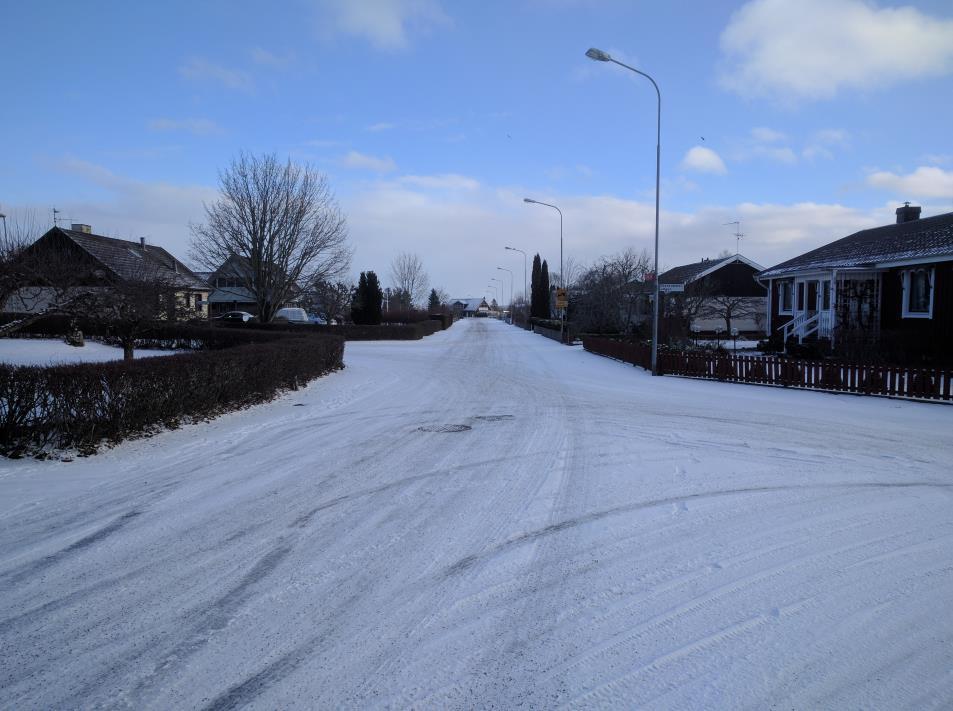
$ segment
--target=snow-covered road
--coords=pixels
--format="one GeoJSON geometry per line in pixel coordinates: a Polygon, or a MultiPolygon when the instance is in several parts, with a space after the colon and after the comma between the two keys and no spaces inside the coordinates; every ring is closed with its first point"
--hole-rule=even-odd
{"type": "Polygon", "coordinates": [[[542,708],[950,708],[953,689],[953,407],[649,376],[639,370],[486,319],[471,319],[421,342],[348,343],[345,369],[263,407],[136,442],[75,462],[0,461],[0,707],[5,708],[542,708]]]}

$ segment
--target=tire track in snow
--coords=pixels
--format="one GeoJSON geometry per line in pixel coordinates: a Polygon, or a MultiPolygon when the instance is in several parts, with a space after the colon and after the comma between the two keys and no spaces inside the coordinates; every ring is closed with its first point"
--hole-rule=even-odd
{"type": "Polygon", "coordinates": [[[35,576],[75,554],[101,542],[123,529],[129,522],[142,514],[140,510],[133,510],[122,514],[106,525],[87,535],[75,541],[64,548],[41,559],[26,563],[0,576],[0,581],[15,585],[28,578],[35,576]]]}
{"type": "Polygon", "coordinates": [[[953,489],[953,484],[930,482],[872,482],[868,483],[859,482],[855,483],[804,485],[786,485],[739,488],[689,494],[623,505],[597,511],[570,519],[566,519],[539,529],[522,533],[501,543],[485,552],[471,554],[460,559],[443,571],[446,577],[457,575],[469,569],[479,561],[549,536],[609,517],[646,509],[698,500],[720,498],[749,494],[762,494],[804,490],[827,489],[906,488],[928,488],[953,489]]]}

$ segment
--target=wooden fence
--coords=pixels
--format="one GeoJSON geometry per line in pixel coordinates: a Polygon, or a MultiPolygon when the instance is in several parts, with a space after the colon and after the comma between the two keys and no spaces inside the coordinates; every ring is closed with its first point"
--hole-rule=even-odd
{"type": "MultiPolygon", "coordinates": [[[[818,390],[953,402],[953,369],[909,367],[851,363],[839,361],[809,361],[776,356],[741,356],[729,354],[659,350],[658,367],[660,374],[818,390]]],[[[585,350],[650,369],[651,351],[647,345],[625,343],[605,338],[583,337],[585,350]]]]}

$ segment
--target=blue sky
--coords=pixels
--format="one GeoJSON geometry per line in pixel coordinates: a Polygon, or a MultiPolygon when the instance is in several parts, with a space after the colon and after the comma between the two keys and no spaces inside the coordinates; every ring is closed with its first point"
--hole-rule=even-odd
{"type": "Polygon", "coordinates": [[[558,215],[522,202],[524,195],[560,205],[565,215],[565,256],[581,266],[624,248],[652,248],[655,158],[655,95],[649,82],[615,65],[589,61],[583,52],[594,46],[654,76],[662,90],[662,266],[674,266],[734,248],[732,220],[741,219],[743,253],[766,267],[860,228],[893,221],[893,209],[904,199],[924,206],[924,215],[953,211],[953,8],[947,0],[919,0],[905,5],[857,0],[772,0],[652,3],[615,0],[518,0],[478,3],[429,0],[299,0],[293,2],[27,3],[6,7],[0,55],[4,88],[0,127],[0,210],[15,216],[33,210],[45,224],[55,204],[67,219],[92,224],[96,232],[133,239],[144,236],[188,260],[189,223],[203,220],[202,202],[215,199],[218,172],[238,151],[275,152],[325,171],[348,217],[355,255],[352,272],[374,268],[387,284],[390,260],[401,251],[420,253],[434,284],[455,296],[482,295],[500,265],[522,273],[522,259],[502,247],[510,244],[558,263],[558,215]]]}

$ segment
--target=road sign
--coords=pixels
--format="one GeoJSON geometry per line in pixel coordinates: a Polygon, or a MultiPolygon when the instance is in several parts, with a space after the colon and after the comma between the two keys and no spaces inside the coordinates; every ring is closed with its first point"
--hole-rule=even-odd
{"type": "Polygon", "coordinates": [[[563,309],[568,308],[568,296],[566,288],[556,288],[556,303],[555,305],[557,309],[563,309]]]}
{"type": "Polygon", "coordinates": [[[665,293],[675,293],[684,291],[684,284],[677,284],[671,283],[665,284],[659,283],[658,287],[660,292],[665,293]]]}

